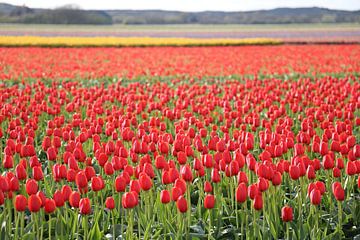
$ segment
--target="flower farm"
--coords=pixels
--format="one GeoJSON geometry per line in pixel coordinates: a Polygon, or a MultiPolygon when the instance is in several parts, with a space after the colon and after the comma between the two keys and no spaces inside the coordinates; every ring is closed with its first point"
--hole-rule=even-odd
{"type": "Polygon", "coordinates": [[[192,42],[179,46],[133,47],[113,48],[119,45],[128,45],[109,41],[101,45],[101,39],[94,45],[75,40],[64,45],[56,39],[44,44],[43,39],[11,41],[1,39],[0,64],[0,239],[84,239],[354,239],[360,236],[360,46],[355,44],[329,45],[184,46],[189,44],[202,45],[192,42]],[[29,47],[8,47],[12,45],[36,45],[29,47]],[[83,44],[82,48],[63,47],[83,44]],[[45,48],[52,45],[58,48],[45,48]]]}

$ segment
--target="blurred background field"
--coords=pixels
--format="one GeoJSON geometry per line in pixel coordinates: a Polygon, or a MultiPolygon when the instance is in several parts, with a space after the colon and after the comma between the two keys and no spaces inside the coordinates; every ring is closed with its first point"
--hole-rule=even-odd
{"type": "Polygon", "coordinates": [[[360,24],[356,23],[337,23],[333,24],[257,24],[253,25],[235,24],[227,24],[207,25],[193,24],[159,25],[125,25],[121,24],[105,25],[82,25],[26,24],[0,24],[0,36],[32,36],[55,37],[143,37],[166,38],[225,38],[233,39],[256,38],[271,38],[291,42],[360,42],[360,24]]]}
{"type": "MultiPolygon", "coordinates": [[[[275,39],[287,43],[360,43],[360,12],[354,5],[354,10],[331,9],[323,7],[281,7],[270,9],[246,10],[209,10],[195,11],[146,9],[144,4],[134,9],[123,9],[127,4],[120,4],[121,9],[106,9],[105,5],[98,9],[83,9],[75,4],[69,4],[53,8],[39,8],[34,2],[32,6],[0,3],[0,36],[26,36],[59,37],[127,37],[178,38],[217,39],[239,39],[258,38],[275,39]]],[[[207,9],[205,5],[202,9],[207,9]]]]}

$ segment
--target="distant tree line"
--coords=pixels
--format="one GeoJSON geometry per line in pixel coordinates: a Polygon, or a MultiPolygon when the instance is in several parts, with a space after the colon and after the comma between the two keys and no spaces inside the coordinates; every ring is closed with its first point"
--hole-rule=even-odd
{"type": "Polygon", "coordinates": [[[347,11],[333,10],[322,8],[281,8],[269,10],[242,12],[219,12],[215,11],[195,12],[166,11],[154,10],[83,10],[73,5],[69,5],[52,10],[48,9],[32,9],[25,6],[16,6],[8,4],[0,4],[0,22],[6,23],[69,24],[170,24],[277,24],[300,23],[360,23],[360,11],[347,11]]]}
{"type": "Polygon", "coordinates": [[[108,11],[108,14],[113,18],[113,23],[130,24],[277,24],[300,23],[360,23],[360,11],[342,11],[319,8],[299,8],[295,9],[285,8],[278,8],[280,9],[244,12],[215,12],[211,11],[203,12],[188,12],[166,11],[151,10],[137,11],[116,10],[108,11]]]}
{"type": "Polygon", "coordinates": [[[0,14],[0,22],[18,23],[39,24],[90,24],[101,25],[112,24],[112,17],[104,11],[92,11],[82,10],[71,5],[68,5],[63,7],[52,10],[48,9],[34,10],[25,6],[20,6],[15,8],[7,14],[0,14]]]}

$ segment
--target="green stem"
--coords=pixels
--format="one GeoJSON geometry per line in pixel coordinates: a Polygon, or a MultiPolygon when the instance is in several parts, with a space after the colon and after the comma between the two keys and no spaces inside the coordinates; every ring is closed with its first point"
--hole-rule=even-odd
{"type": "Polygon", "coordinates": [[[48,228],[49,226],[48,233],[49,240],[51,240],[51,217],[49,214],[49,218],[48,225],[49,225],[48,228]]]}
{"type": "Polygon", "coordinates": [[[245,219],[244,217],[246,214],[245,210],[246,202],[242,203],[244,204],[243,207],[244,214],[242,215],[241,222],[241,240],[245,239],[244,238],[244,223],[245,219]]]}
{"type": "Polygon", "coordinates": [[[31,217],[33,222],[34,222],[33,227],[33,234],[34,232],[37,237],[37,222],[35,217],[35,213],[31,213],[31,217]]]}
{"type": "Polygon", "coordinates": [[[20,222],[21,226],[20,231],[20,235],[23,236],[24,226],[24,212],[21,212],[20,222]]]}
{"type": "Polygon", "coordinates": [[[342,202],[340,201],[338,201],[338,230],[340,231],[342,228],[342,202]]]}
{"type": "Polygon", "coordinates": [[[115,226],[115,221],[114,210],[112,210],[111,213],[113,229],[112,228],[113,232],[112,230],[113,238],[114,239],[116,239],[115,226]]]}
{"type": "Polygon", "coordinates": [[[129,214],[130,215],[128,224],[128,228],[126,232],[127,234],[127,239],[132,239],[133,235],[133,220],[134,216],[133,209],[128,210],[130,211],[129,214]]]}
{"type": "Polygon", "coordinates": [[[14,209],[15,224],[15,228],[14,239],[17,239],[18,233],[18,227],[19,219],[18,214],[19,213],[15,212],[15,207],[14,209]]]}
{"type": "Polygon", "coordinates": [[[8,223],[6,224],[8,227],[8,231],[10,237],[12,234],[12,215],[11,206],[11,202],[10,200],[6,200],[8,219],[9,217],[8,223]]]}
{"type": "Polygon", "coordinates": [[[257,232],[256,227],[256,211],[253,207],[252,212],[253,210],[253,235],[255,240],[257,237],[257,235],[256,232],[257,234],[256,230],[257,232]]]}
{"type": "MultiPolygon", "coordinates": [[[[328,169],[326,172],[327,178],[327,189],[329,189],[330,191],[331,187],[331,173],[328,169]]],[[[329,200],[330,212],[331,214],[333,210],[332,198],[332,194],[330,193],[328,194],[329,198],[328,196],[329,200]]]]}
{"type": "Polygon", "coordinates": [[[78,214],[78,208],[76,208],[76,219],[75,217],[76,230],[77,238],[79,235],[79,227],[80,223],[78,221],[78,216],[79,212],[78,214]]]}
{"type": "Polygon", "coordinates": [[[289,240],[290,240],[289,224],[288,222],[284,223],[286,224],[286,239],[289,240]]]}
{"type": "Polygon", "coordinates": [[[84,236],[84,240],[87,240],[88,238],[87,233],[88,235],[88,219],[87,215],[83,215],[83,220],[84,236]]]}
{"type": "MultiPolygon", "coordinates": [[[[40,231],[40,240],[44,239],[43,238],[43,233],[44,229],[42,224],[41,224],[40,231]]],[[[39,223],[43,223],[42,222],[43,210],[41,210],[39,214],[39,223]]]]}
{"type": "Polygon", "coordinates": [[[208,225],[209,223],[208,228],[208,240],[212,239],[211,238],[211,229],[212,225],[211,220],[211,209],[208,209],[208,214],[209,212],[208,216],[209,220],[208,225]]]}
{"type": "MultiPolygon", "coordinates": [[[[140,240],[141,238],[141,228],[140,217],[139,215],[142,211],[139,205],[137,209],[138,210],[137,213],[138,222],[137,220],[138,226],[138,236],[140,240]]],[[[145,214],[145,220],[147,216],[146,215],[146,211],[145,214]]],[[[145,204],[146,206],[146,203],[145,204]]]]}
{"type": "Polygon", "coordinates": [[[120,233],[122,238],[124,237],[123,232],[123,217],[121,203],[122,196],[120,193],[119,204],[119,208],[120,224],[120,233]]]}
{"type": "Polygon", "coordinates": [[[187,218],[186,234],[186,238],[189,239],[189,234],[191,222],[191,203],[190,192],[190,188],[188,185],[186,188],[187,194],[186,192],[187,197],[188,209],[186,214],[187,218]]]}

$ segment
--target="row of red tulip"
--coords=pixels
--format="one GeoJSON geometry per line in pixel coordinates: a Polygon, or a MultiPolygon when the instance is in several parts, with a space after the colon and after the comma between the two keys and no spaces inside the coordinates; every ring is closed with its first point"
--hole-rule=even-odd
{"type": "MultiPolygon", "coordinates": [[[[286,222],[292,222],[296,213],[298,227],[291,226],[294,236],[301,238],[305,223],[305,216],[314,210],[310,205],[332,209],[334,200],[338,202],[337,210],[342,208],[342,201],[352,202],[359,194],[354,182],[356,177],[360,189],[360,146],[358,142],[360,119],[360,84],[355,76],[342,78],[326,77],[319,79],[301,79],[284,81],[277,79],[252,80],[240,82],[234,79],[219,81],[207,80],[205,84],[192,80],[178,79],[165,83],[142,84],[137,82],[95,85],[87,88],[86,83],[69,82],[45,84],[39,80],[30,84],[9,86],[6,81],[0,88],[0,121],[1,153],[0,200],[9,236],[18,236],[18,218],[18,214],[29,214],[34,220],[33,228],[40,239],[44,228],[37,230],[40,220],[46,222],[53,215],[70,219],[73,213],[80,212],[83,216],[83,237],[87,238],[88,216],[92,217],[92,229],[107,227],[95,221],[100,218],[107,224],[112,217],[112,229],[103,230],[116,236],[115,225],[127,226],[126,235],[129,239],[134,237],[134,218],[139,225],[135,228],[140,239],[156,225],[153,221],[161,222],[162,238],[174,230],[172,225],[178,224],[177,234],[182,237],[189,237],[191,225],[199,219],[208,219],[208,236],[216,235],[222,226],[245,226],[253,230],[247,237],[259,238],[259,224],[250,224],[246,217],[249,212],[247,208],[251,205],[254,219],[259,210],[263,224],[261,234],[267,235],[267,230],[280,219],[286,222]],[[217,227],[213,221],[218,218],[222,219],[222,213],[235,218],[234,223],[224,219],[217,227]],[[170,220],[176,209],[183,214],[180,220],[170,220]],[[159,208],[159,213],[151,214],[153,204],[159,208]],[[279,206],[273,206],[277,201],[281,201],[279,206]],[[208,215],[201,215],[204,208],[208,215]]],[[[279,225],[276,230],[271,237],[281,237],[284,233],[279,225]]],[[[338,214],[336,223],[341,229],[342,225],[342,215],[338,214]]],[[[66,228],[74,236],[81,231],[70,227],[66,228]]],[[[77,218],[73,218],[71,225],[78,226],[77,218]]],[[[50,225],[47,229],[50,239],[52,230],[50,225]]],[[[240,231],[237,236],[245,236],[244,231],[240,231]]],[[[55,231],[56,236],[65,234],[55,231]]],[[[329,209],[330,216],[335,214],[329,209]]]]}
{"type": "Polygon", "coordinates": [[[80,48],[76,49],[70,48],[0,48],[0,62],[5,63],[0,74],[0,79],[18,79],[23,77],[35,78],[39,79],[44,78],[56,79],[63,78],[86,78],[91,79],[103,77],[125,77],[133,78],[144,75],[157,76],[187,75],[192,77],[240,75],[247,74],[288,74],[293,72],[298,73],[330,73],[359,72],[360,66],[358,59],[360,49],[359,45],[284,45],[280,46],[252,46],[230,47],[192,47],[188,48],[180,47],[146,48],[80,48]]]}

